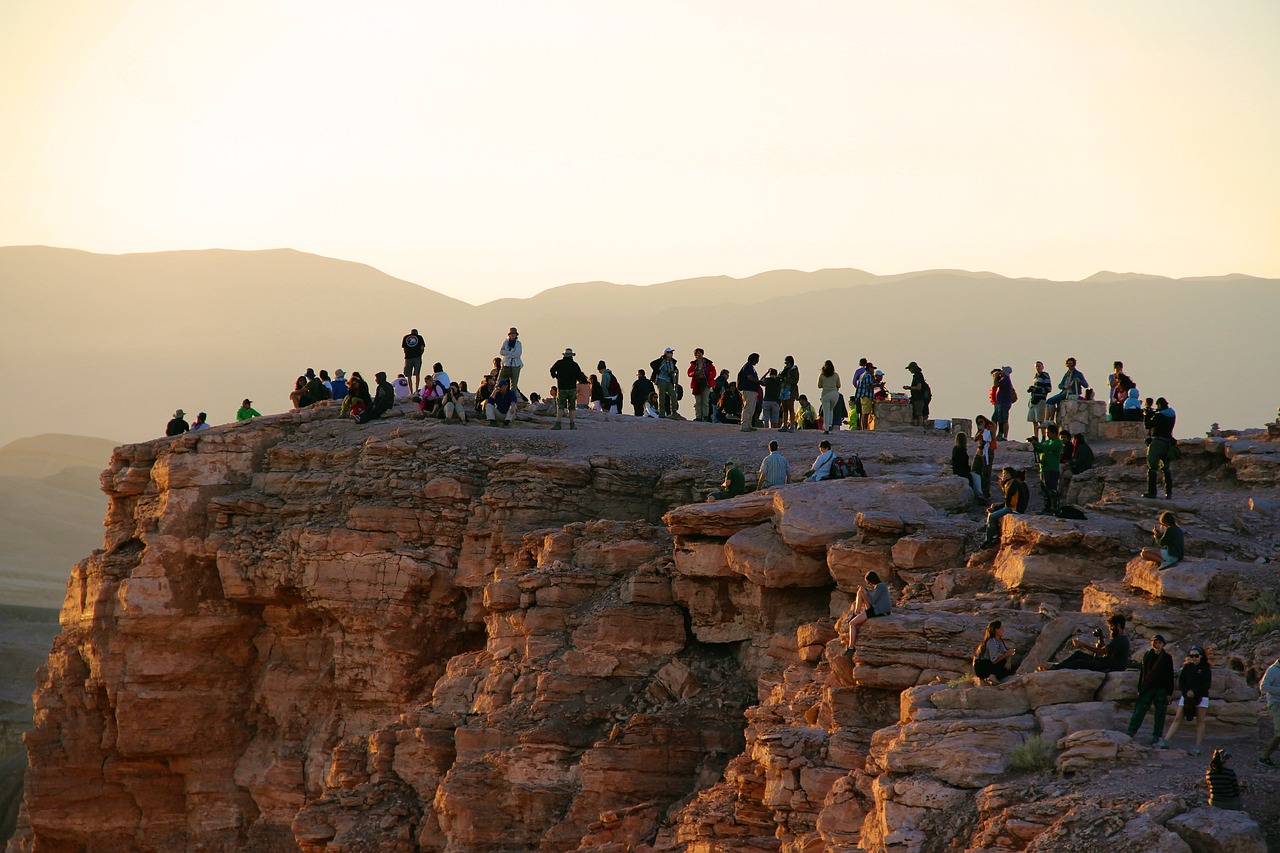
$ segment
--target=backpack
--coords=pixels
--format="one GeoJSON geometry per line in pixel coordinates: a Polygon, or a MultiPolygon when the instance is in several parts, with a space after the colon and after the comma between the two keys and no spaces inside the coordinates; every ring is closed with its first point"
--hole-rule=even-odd
{"type": "Polygon", "coordinates": [[[622,393],[621,387],[616,377],[611,370],[606,368],[604,372],[607,376],[607,381],[602,383],[606,389],[606,396],[610,398],[620,397],[622,393]]]}
{"type": "Polygon", "coordinates": [[[932,394],[930,385],[926,382],[922,381],[920,394],[925,403],[931,402],[932,394]]]}
{"type": "Polygon", "coordinates": [[[1055,516],[1062,519],[1081,520],[1087,519],[1087,516],[1081,510],[1076,507],[1068,505],[1062,505],[1055,514],[1055,516]]]}
{"type": "Polygon", "coordinates": [[[847,457],[836,456],[832,461],[829,471],[828,479],[840,479],[852,477],[866,477],[867,475],[859,456],[855,453],[847,457]]]}

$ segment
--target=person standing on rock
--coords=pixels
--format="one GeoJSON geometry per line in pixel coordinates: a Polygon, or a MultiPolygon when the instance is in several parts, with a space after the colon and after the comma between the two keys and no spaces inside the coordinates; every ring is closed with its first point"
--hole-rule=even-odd
{"type": "Polygon", "coordinates": [[[610,413],[621,414],[622,392],[621,386],[612,370],[608,368],[604,360],[599,360],[597,368],[600,372],[599,380],[602,394],[601,402],[603,410],[606,415],[610,413]]]}
{"type": "Polygon", "coordinates": [[[1105,640],[1100,630],[1094,630],[1095,643],[1091,643],[1079,637],[1072,637],[1071,646],[1077,650],[1059,663],[1039,667],[1040,671],[1069,669],[1102,672],[1118,672],[1127,668],[1130,657],[1130,641],[1126,634],[1126,618],[1121,614],[1112,614],[1107,620],[1110,637],[1105,640]]]}
{"type": "Polygon", "coordinates": [[[991,371],[993,385],[994,401],[992,420],[997,428],[997,438],[1002,441],[1008,439],[1008,432],[1009,416],[1012,405],[1016,398],[1014,389],[1010,378],[1003,368],[996,368],[991,371]]]}
{"type": "Polygon", "coordinates": [[[717,370],[714,364],[706,358],[702,348],[695,348],[694,353],[695,359],[691,361],[686,373],[690,379],[690,390],[694,396],[695,410],[695,422],[710,422],[711,418],[710,409],[711,390],[716,380],[717,370]]]}
{"type": "Polygon", "coordinates": [[[413,394],[419,390],[423,354],[425,350],[425,343],[417,329],[413,329],[402,338],[402,348],[404,355],[404,375],[411,379],[413,394]]]}
{"type": "Polygon", "coordinates": [[[656,386],[659,399],[659,405],[658,410],[660,419],[670,417],[678,420],[678,400],[676,390],[679,374],[673,348],[667,347],[662,356],[650,363],[651,371],[650,377],[656,386]]]}
{"type": "Polygon", "coordinates": [[[718,491],[714,491],[708,494],[707,501],[723,500],[739,496],[745,492],[745,476],[734,460],[729,460],[724,463],[725,472],[721,487],[718,491]]]}
{"type": "Polygon", "coordinates": [[[656,388],[651,380],[647,378],[643,369],[638,369],[637,377],[632,386],[629,397],[634,416],[639,418],[645,416],[644,408],[651,395],[656,394],[656,388]]]}
{"type": "Polygon", "coordinates": [[[789,465],[784,455],[779,452],[779,443],[775,440],[769,443],[768,447],[770,452],[762,461],[759,471],[757,485],[757,491],[787,484],[789,474],[789,465]]]}
{"type": "Polygon", "coordinates": [[[518,381],[522,366],[522,344],[519,339],[519,334],[516,327],[511,327],[500,347],[499,355],[501,362],[498,379],[505,378],[509,380],[510,389],[519,395],[518,381]]]}
{"type": "Polygon", "coordinates": [[[1258,760],[1260,764],[1269,767],[1276,767],[1275,763],[1271,757],[1280,744],[1280,657],[1267,668],[1259,684],[1259,688],[1266,701],[1268,712],[1272,722],[1273,735],[1258,760]]]}
{"type": "Polygon", "coordinates": [[[1130,737],[1135,737],[1141,726],[1149,709],[1153,709],[1153,735],[1151,741],[1153,746],[1159,741],[1164,728],[1169,697],[1174,687],[1174,674],[1172,658],[1165,649],[1165,638],[1158,634],[1151,638],[1151,648],[1142,656],[1138,684],[1138,697],[1126,731],[1130,737]]]}
{"type": "Polygon", "coordinates": [[[185,412],[181,409],[177,409],[173,416],[167,424],[166,429],[166,436],[169,437],[180,435],[189,431],[190,427],[188,423],[185,419],[185,412]]]}
{"type": "Polygon", "coordinates": [[[1155,409],[1144,409],[1144,422],[1149,434],[1147,449],[1147,487],[1143,497],[1153,500],[1156,496],[1156,484],[1158,472],[1163,475],[1164,495],[1166,500],[1172,499],[1173,485],[1171,463],[1180,456],[1173,433],[1177,415],[1163,396],[1155,400],[1155,409]]]}
{"type": "Polygon", "coordinates": [[[931,390],[918,363],[911,361],[906,368],[911,374],[911,379],[908,385],[903,386],[903,389],[908,391],[912,413],[912,425],[922,427],[929,417],[929,405],[931,401],[931,390]]]}
{"type": "Polygon", "coordinates": [[[1029,490],[1023,480],[1016,476],[1011,468],[1006,467],[1000,472],[999,485],[1003,488],[1004,504],[994,504],[989,507],[986,524],[986,534],[982,545],[983,549],[992,547],[999,541],[1002,519],[1010,513],[1017,514],[1025,514],[1029,501],[1029,490]]]}
{"type": "Polygon", "coordinates": [[[826,360],[823,364],[816,383],[820,393],[820,402],[823,419],[824,434],[829,434],[834,426],[835,418],[836,402],[840,398],[841,380],[831,360],[826,360]]]}
{"type": "Polygon", "coordinates": [[[1178,675],[1179,709],[1166,735],[1154,744],[1159,748],[1165,748],[1176,734],[1183,720],[1196,722],[1195,745],[1188,751],[1192,755],[1200,755],[1209,704],[1208,696],[1212,680],[1212,672],[1206,651],[1201,646],[1192,646],[1178,675]]]}
{"type": "Polygon", "coordinates": [[[1060,475],[1060,461],[1063,449],[1063,442],[1058,438],[1059,428],[1056,424],[1050,424],[1046,429],[1048,438],[1038,443],[1034,435],[1027,438],[1038,465],[1045,514],[1056,515],[1059,507],[1059,496],[1058,487],[1060,475]]]}
{"type": "Polygon", "coordinates": [[[1037,360],[1035,364],[1032,384],[1028,387],[1027,392],[1029,396],[1028,405],[1027,421],[1033,424],[1033,432],[1037,438],[1042,439],[1046,437],[1045,427],[1046,421],[1047,399],[1052,390],[1051,376],[1045,371],[1043,362],[1037,360]]]}
{"type": "Polygon", "coordinates": [[[857,404],[856,418],[857,428],[861,430],[870,430],[874,413],[875,379],[874,366],[869,360],[854,383],[854,392],[853,397],[857,404]]]}
{"type": "Polygon", "coordinates": [[[236,421],[241,421],[248,420],[254,417],[261,417],[261,413],[252,408],[252,402],[249,398],[245,398],[242,402],[241,408],[237,410],[236,417],[236,421]]]}
{"type": "Polygon", "coordinates": [[[797,427],[797,421],[795,411],[795,406],[799,396],[799,371],[794,362],[794,357],[789,355],[784,358],[784,366],[778,375],[780,381],[779,396],[779,404],[781,423],[781,430],[785,432],[793,432],[797,427]]]}
{"type": "Polygon", "coordinates": [[[562,410],[568,412],[569,430],[575,430],[575,412],[578,383],[587,384],[588,379],[574,359],[575,353],[571,348],[566,348],[561,358],[551,366],[550,375],[556,379],[558,391],[556,397],[556,419],[552,429],[561,430],[562,410]]]}
{"type": "Polygon", "coordinates": [[[849,611],[836,623],[835,629],[839,635],[843,623],[847,633],[845,656],[852,656],[856,646],[858,627],[869,619],[892,615],[892,599],[887,585],[874,570],[865,574],[866,587],[860,584],[856,588],[854,601],[849,611]]]}
{"type": "Polygon", "coordinates": [[[761,390],[761,386],[755,365],[759,363],[760,357],[758,353],[751,353],[738,374],[738,389],[743,398],[743,411],[740,424],[740,431],[756,431],[753,425],[761,390]]]}
{"type": "Polygon", "coordinates": [[[990,495],[991,479],[991,474],[996,453],[997,443],[995,435],[995,425],[983,415],[978,415],[974,421],[976,431],[974,439],[977,446],[975,456],[981,458],[981,474],[984,498],[990,495]]]}
{"type": "Polygon", "coordinates": [[[766,428],[776,429],[781,427],[780,408],[781,381],[775,368],[769,368],[760,382],[762,388],[761,421],[766,428]]]}

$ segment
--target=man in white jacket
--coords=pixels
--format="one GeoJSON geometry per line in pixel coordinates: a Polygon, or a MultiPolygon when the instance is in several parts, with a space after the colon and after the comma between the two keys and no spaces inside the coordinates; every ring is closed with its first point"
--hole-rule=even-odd
{"type": "Polygon", "coordinates": [[[506,338],[502,343],[499,354],[502,360],[499,377],[509,379],[511,390],[516,392],[518,400],[520,395],[518,381],[522,365],[522,344],[518,337],[518,331],[516,327],[511,327],[506,338]]]}
{"type": "Polygon", "coordinates": [[[1258,760],[1260,764],[1271,767],[1277,766],[1271,757],[1280,744],[1280,657],[1269,666],[1260,682],[1259,687],[1267,703],[1268,709],[1273,725],[1273,735],[1258,760]]]}

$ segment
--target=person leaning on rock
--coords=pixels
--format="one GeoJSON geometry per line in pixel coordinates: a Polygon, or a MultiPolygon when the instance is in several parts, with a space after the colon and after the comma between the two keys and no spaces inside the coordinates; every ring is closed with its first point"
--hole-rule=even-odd
{"type": "Polygon", "coordinates": [[[1149,709],[1153,709],[1153,734],[1150,745],[1155,746],[1163,733],[1169,698],[1174,686],[1174,674],[1172,658],[1165,649],[1165,638],[1158,634],[1151,638],[1151,647],[1141,658],[1138,686],[1138,694],[1133,713],[1130,719],[1127,732],[1130,737],[1134,737],[1140,728],[1149,709]]]}
{"type": "Polygon", "coordinates": [[[708,494],[707,501],[723,500],[738,496],[745,492],[745,476],[734,460],[729,460],[724,462],[725,474],[720,489],[708,494]]]}
{"type": "Polygon", "coordinates": [[[1127,668],[1130,656],[1130,642],[1126,634],[1126,618],[1120,614],[1113,614],[1106,620],[1111,637],[1105,638],[1100,630],[1094,630],[1095,641],[1091,643],[1079,637],[1072,637],[1071,646],[1078,650],[1059,663],[1039,666],[1039,671],[1072,669],[1102,672],[1111,672],[1122,671],[1127,668]]]}

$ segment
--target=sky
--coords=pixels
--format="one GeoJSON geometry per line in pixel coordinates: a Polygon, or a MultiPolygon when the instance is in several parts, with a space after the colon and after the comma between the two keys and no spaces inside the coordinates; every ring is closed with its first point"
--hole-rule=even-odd
{"type": "Polygon", "coordinates": [[[745,276],[768,270],[854,267],[881,274],[945,267],[1074,281],[1101,270],[1181,276],[1239,273],[1280,278],[1280,4],[1273,0],[1016,2],[591,0],[337,3],[324,0],[104,1],[0,0],[0,245],[42,244],[113,253],[203,248],[291,248],[355,261],[475,304],[589,279],[642,284],[701,275],[745,276]]]}

